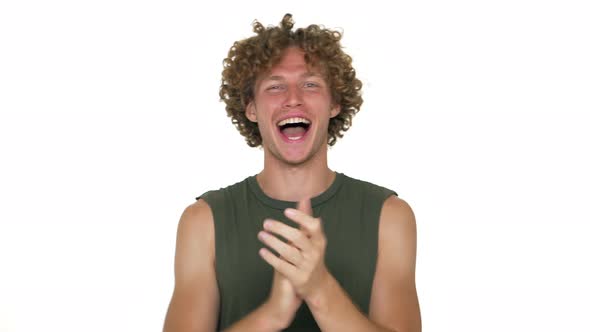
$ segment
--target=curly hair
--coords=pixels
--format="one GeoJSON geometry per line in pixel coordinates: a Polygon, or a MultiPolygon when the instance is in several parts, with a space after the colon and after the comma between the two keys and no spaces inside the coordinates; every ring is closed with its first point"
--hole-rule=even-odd
{"type": "Polygon", "coordinates": [[[328,144],[332,147],[336,142],[351,126],[353,116],[359,111],[363,101],[361,94],[362,82],[356,78],[356,73],[352,65],[352,58],[343,52],[340,42],[342,36],[340,32],[327,29],[314,24],[307,27],[292,31],[294,23],[291,14],[285,14],[279,27],[270,26],[266,28],[256,20],[253,24],[253,30],[257,35],[234,43],[223,62],[222,82],[219,93],[221,100],[225,102],[227,115],[238,130],[245,138],[248,145],[254,147],[262,145],[262,139],[257,123],[250,121],[246,116],[245,111],[247,106],[254,98],[256,79],[262,73],[268,70],[279,61],[284,50],[289,47],[296,46],[302,49],[305,53],[305,61],[310,65],[320,67],[329,85],[333,103],[340,105],[340,113],[329,121],[328,133],[329,137],[328,144]]]}

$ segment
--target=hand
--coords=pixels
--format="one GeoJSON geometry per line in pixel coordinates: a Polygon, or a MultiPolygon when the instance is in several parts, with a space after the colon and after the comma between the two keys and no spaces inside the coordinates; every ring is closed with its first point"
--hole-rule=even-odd
{"type": "Polygon", "coordinates": [[[265,220],[264,225],[264,231],[259,232],[259,238],[267,245],[275,250],[281,257],[276,256],[264,248],[260,250],[261,257],[277,271],[288,279],[293,286],[297,295],[306,300],[310,298],[325,285],[330,275],[324,263],[325,250],[327,245],[327,241],[323,232],[321,219],[313,217],[310,200],[306,199],[299,202],[297,209],[285,209],[285,215],[300,225],[300,229],[294,228],[275,220],[265,220]],[[290,242],[284,243],[271,233],[278,234],[290,242]]]}
{"type": "Polygon", "coordinates": [[[293,320],[298,309],[302,303],[302,299],[296,295],[295,291],[289,280],[284,277],[276,270],[274,270],[273,281],[270,295],[265,304],[267,304],[270,311],[273,313],[273,317],[277,318],[279,325],[285,328],[289,326],[293,320]]]}

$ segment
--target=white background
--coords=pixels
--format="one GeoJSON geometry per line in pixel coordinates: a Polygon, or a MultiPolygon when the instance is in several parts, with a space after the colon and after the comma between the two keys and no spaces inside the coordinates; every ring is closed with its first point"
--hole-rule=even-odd
{"type": "Polygon", "coordinates": [[[285,12],[292,12],[297,28],[314,23],[344,30],[343,43],[364,83],[365,103],[344,138],[328,153],[331,169],[396,190],[415,210],[419,234],[417,281],[425,331],[590,331],[590,273],[588,267],[589,179],[590,47],[590,12],[583,1],[422,1],[382,3],[330,1],[211,3],[206,5],[191,1],[11,1],[0,3],[0,331],[160,331],[173,287],[173,261],[177,222],[184,208],[203,192],[232,184],[262,170],[262,151],[249,148],[226,116],[218,95],[222,61],[233,41],[250,36],[253,19],[276,26],[285,12]]]}

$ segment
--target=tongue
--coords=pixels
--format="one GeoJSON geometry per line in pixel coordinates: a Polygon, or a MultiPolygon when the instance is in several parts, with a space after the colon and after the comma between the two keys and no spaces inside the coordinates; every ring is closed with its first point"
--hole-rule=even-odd
{"type": "Polygon", "coordinates": [[[282,133],[288,137],[290,138],[294,138],[303,136],[305,134],[305,130],[304,128],[300,126],[295,126],[297,127],[289,127],[282,130],[282,133]]]}

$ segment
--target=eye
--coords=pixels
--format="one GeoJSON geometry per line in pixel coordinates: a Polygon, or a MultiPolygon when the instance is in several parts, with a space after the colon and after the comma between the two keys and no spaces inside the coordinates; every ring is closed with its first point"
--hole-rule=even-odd
{"type": "Polygon", "coordinates": [[[268,91],[277,91],[282,89],[284,87],[281,85],[272,85],[268,87],[265,89],[268,91]]]}
{"type": "Polygon", "coordinates": [[[305,82],[304,85],[304,87],[309,88],[316,88],[320,86],[318,83],[314,82],[305,82]]]}

